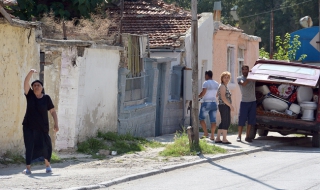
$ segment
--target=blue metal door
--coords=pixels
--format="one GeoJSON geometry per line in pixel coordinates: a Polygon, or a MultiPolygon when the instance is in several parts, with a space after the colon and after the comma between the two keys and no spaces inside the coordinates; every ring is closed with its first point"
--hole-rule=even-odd
{"type": "Polygon", "coordinates": [[[155,136],[159,136],[161,135],[162,115],[162,100],[163,94],[162,96],[163,90],[163,82],[164,68],[164,64],[158,64],[158,72],[159,70],[158,76],[157,93],[157,97],[156,102],[157,100],[156,109],[156,121],[155,128],[156,126],[155,132],[155,136]]]}

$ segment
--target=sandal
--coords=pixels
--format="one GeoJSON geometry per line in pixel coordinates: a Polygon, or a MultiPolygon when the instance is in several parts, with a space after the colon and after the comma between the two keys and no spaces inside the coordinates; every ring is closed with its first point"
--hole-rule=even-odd
{"type": "Polygon", "coordinates": [[[215,143],[223,143],[221,140],[219,141],[215,141],[215,143]]]}
{"type": "Polygon", "coordinates": [[[228,141],[226,142],[222,142],[222,144],[232,144],[232,143],[228,141]]]}
{"type": "Polygon", "coordinates": [[[209,136],[206,136],[204,135],[200,138],[202,139],[209,138],[209,136]]]}
{"type": "Polygon", "coordinates": [[[52,173],[52,171],[51,166],[47,167],[46,168],[46,173],[52,173]]]}
{"type": "Polygon", "coordinates": [[[27,169],[25,169],[25,171],[24,169],[22,173],[26,175],[29,175],[33,173],[29,170],[27,169]]]}

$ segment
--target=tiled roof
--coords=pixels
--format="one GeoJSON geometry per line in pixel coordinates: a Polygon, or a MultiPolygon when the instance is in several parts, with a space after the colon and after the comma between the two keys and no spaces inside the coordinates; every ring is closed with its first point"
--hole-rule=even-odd
{"type": "MultiPolygon", "coordinates": [[[[179,37],[184,34],[191,26],[191,13],[173,5],[166,4],[161,1],[157,1],[152,3],[141,1],[136,2],[124,2],[123,22],[122,33],[139,34],[137,35],[145,34],[149,34],[150,44],[150,48],[160,48],[180,47],[179,37]]],[[[108,9],[108,13],[110,17],[114,22],[109,29],[108,35],[119,34],[120,28],[120,7],[113,7],[108,9]]]]}
{"type": "Polygon", "coordinates": [[[17,5],[17,0],[0,0],[0,5],[3,6],[1,5],[8,6],[17,5]]]}
{"type": "Polygon", "coordinates": [[[228,24],[226,25],[222,24],[219,26],[219,30],[233,31],[242,32],[243,32],[243,30],[237,27],[232,26],[228,24]]]}

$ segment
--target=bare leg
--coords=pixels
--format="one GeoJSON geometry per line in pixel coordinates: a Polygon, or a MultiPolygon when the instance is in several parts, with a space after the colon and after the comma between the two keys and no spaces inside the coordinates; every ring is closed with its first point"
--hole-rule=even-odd
{"type": "Polygon", "coordinates": [[[246,134],[246,138],[249,138],[250,134],[251,125],[247,125],[246,134]]]}
{"type": "Polygon", "coordinates": [[[31,171],[31,165],[26,165],[26,169],[30,171],[31,171]]]}
{"type": "Polygon", "coordinates": [[[241,137],[243,128],[243,126],[238,126],[238,137],[241,137]]]}
{"type": "Polygon", "coordinates": [[[208,136],[208,133],[205,121],[203,120],[201,120],[200,123],[204,132],[204,136],[208,136]]]}
{"type": "Polygon", "coordinates": [[[50,161],[49,163],[47,159],[45,159],[45,165],[46,167],[50,167],[50,161]]]}
{"type": "Polygon", "coordinates": [[[214,135],[216,128],[216,123],[211,123],[211,139],[215,140],[214,139],[214,135]]]}
{"type": "Polygon", "coordinates": [[[221,130],[223,135],[223,140],[221,141],[225,142],[228,142],[227,137],[227,130],[221,130]]]}
{"type": "Polygon", "coordinates": [[[221,136],[222,130],[220,129],[218,129],[217,134],[216,141],[221,141],[220,138],[220,134],[221,136]]]}

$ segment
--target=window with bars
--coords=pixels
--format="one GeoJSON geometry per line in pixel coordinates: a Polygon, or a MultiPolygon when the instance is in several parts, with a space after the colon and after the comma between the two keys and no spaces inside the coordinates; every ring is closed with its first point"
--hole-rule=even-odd
{"type": "Polygon", "coordinates": [[[242,74],[242,67],[244,64],[244,49],[240,48],[238,48],[238,76],[241,76],[242,74]]]}

